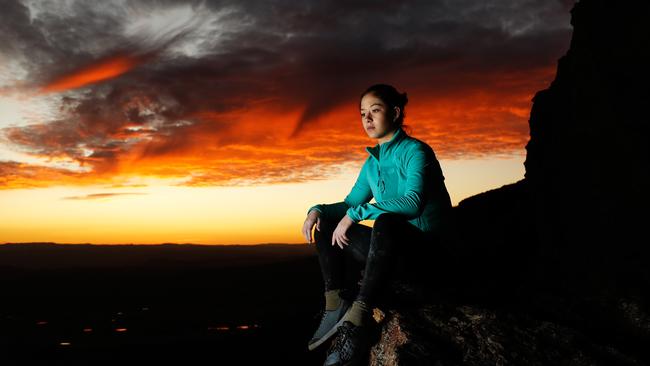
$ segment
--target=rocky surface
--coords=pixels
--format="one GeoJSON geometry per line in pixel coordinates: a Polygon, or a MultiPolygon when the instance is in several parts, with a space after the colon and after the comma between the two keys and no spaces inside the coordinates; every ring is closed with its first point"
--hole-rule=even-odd
{"type": "Polygon", "coordinates": [[[470,365],[474,366],[495,365],[644,365],[641,360],[609,344],[600,344],[592,340],[590,336],[574,328],[550,321],[536,319],[524,314],[518,314],[512,311],[495,310],[469,305],[430,304],[422,307],[389,311],[384,320],[381,338],[371,352],[371,364],[384,366],[405,365],[470,365]]]}
{"type": "Polygon", "coordinates": [[[531,138],[527,146],[526,173],[524,180],[463,200],[454,210],[456,226],[446,239],[443,254],[449,256],[432,264],[435,268],[425,287],[413,291],[407,284],[395,294],[393,303],[381,306],[380,337],[371,352],[370,365],[649,365],[650,360],[650,250],[645,229],[648,215],[650,179],[650,155],[648,107],[650,98],[650,60],[647,56],[650,40],[647,22],[650,17],[650,1],[627,1],[581,0],[572,10],[573,37],[568,52],[559,60],[556,78],[549,88],[535,94],[529,122],[531,138]]]}

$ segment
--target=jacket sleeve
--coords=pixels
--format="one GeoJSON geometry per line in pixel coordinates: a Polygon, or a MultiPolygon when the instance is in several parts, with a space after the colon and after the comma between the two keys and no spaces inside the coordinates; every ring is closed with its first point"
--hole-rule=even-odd
{"type": "Polygon", "coordinates": [[[347,213],[353,221],[357,222],[363,220],[375,220],[381,213],[394,213],[403,215],[410,220],[420,216],[424,209],[425,201],[426,171],[428,165],[432,163],[431,159],[422,147],[415,147],[408,155],[405,161],[407,178],[405,184],[405,190],[402,196],[373,203],[364,203],[357,206],[348,208],[347,213]]]}
{"type": "Polygon", "coordinates": [[[367,180],[367,170],[368,160],[366,160],[358,176],[356,181],[349,194],[345,197],[344,201],[330,204],[318,204],[309,208],[308,213],[313,209],[319,211],[323,216],[340,219],[345,215],[347,210],[351,207],[355,207],[368,202],[372,199],[373,195],[367,180]]]}

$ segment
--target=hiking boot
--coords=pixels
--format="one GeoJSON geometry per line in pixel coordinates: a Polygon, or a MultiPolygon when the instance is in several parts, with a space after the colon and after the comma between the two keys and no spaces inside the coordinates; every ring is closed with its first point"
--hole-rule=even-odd
{"type": "Polygon", "coordinates": [[[341,325],[341,319],[351,305],[347,300],[341,299],[337,308],[332,310],[324,310],[321,319],[320,324],[309,343],[308,344],[308,350],[313,350],[329,339],[333,335],[335,334],[339,325],[341,325]]]}
{"type": "Polygon", "coordinates": [[[348,321],[344,321],[342,325],[338,327],[338,333],[334,342],[328,351],[324,366],[348,366],[359,365],[365,363],[367,364],[369,349],[371,344],[370,339],[369,326],[356,326],[352,323],[348,321]]]}

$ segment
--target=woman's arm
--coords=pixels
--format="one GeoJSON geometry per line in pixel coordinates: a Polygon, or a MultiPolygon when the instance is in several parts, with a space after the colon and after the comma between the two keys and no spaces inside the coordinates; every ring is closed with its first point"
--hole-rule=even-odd
{"type": "Polygon", "coordinates": [[[368,202],[372,199],[373,195],[367,180],[367,170],[368,160],[366,160],[358,176],[356,181],[349,194],[345,197],[344,201],[331,204],[318,204],[309,208],[308,213],[313,209],[318,210],[322,215],[339,219],[345,215],[347,210],[351,207],[355,207],[368,202]]]}
{"type": "Polygon", "coordinates": [[[416,146],[408,155],[406,163],[406,171],[407,176],[405,190],[403,196],[374,203],[365,203],[355,207],[349,207],[346,214],[356,222],[369,219],[373,220],[383,213],[394,213],[403,215],[410,219],[420,216],[424,208],[425,202],[425,187],[431,182],[427,182],[426,170],[428,165],[432,163],[435,157],[428,154],[426,150],[421,146],[416,146]]]}

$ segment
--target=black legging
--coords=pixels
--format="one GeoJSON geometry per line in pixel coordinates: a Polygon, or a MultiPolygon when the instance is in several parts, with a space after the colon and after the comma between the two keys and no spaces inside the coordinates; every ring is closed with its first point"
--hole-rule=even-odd
{"type": "MultiPolygon", "coordinates": [[[[372,305],[378,299],[379,292],[386,283],[394,269],[402,272],[413,265],[412,260],[422,256],[429,251],[431,245],[435,245],[433,237],[425,234],[416,227],[408,222],[403,216],[395,214],[382,214],[375,220],[373,228],[360,224],[353,224],[346,233],[350,243],[342,249],[337,245],[331,246],[333,232],[340,220],[321,216],[320,223],[320,230],[315,230],[314,237],[326,290],[342,289],[348,297],[354,294],[358,277],[354,275],[354,270],[365,264],[363,279],[356,299],[372,305]]],[[[403,273],[394,273],[399,277],[403,273]]]]}

